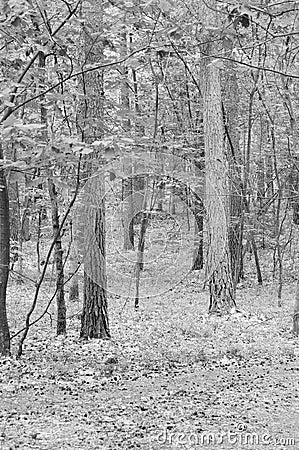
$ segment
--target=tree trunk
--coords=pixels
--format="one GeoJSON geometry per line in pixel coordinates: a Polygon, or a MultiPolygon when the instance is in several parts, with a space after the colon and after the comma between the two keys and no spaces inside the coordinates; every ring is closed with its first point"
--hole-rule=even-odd
{"type": "MultiPolygon", "coordinates": [[[[19,191],[19,185],[18,181],[11,180],[13,173],[10,173],[10,176],[7,177],[8,193],[9,198],[10,216],[10,243],[11,263],[11,267],[13,271],[15,262],[19,259],[20,245],[20,235],[21,221],[20,214],[19,191]]],[[[16,151],[14,143],[10,143],[8,151],[8,158],[14,161],[18,160],[17,159],[16,151]]]]}
{"type": "Polygon", "coordinates": [[[147,212],[145,212],[142,217],[140,229],[140,234],[139,236],[138,249],[136,267],[136,272],[135,276],[136,282],[135,306],[135,309],[138,309],[139,305],[139,296],[140,278],[140,274],[143,269],[144,252],[145,240],[146,232],[148,225],[149,221],[147,212]]]}
{"type": "Polygon", "coordinates": [[[126,177],[122,181],[123,212],[123,218],[124,240],[124,250],[130,250],[134,249],[134,223],[133,219],[134,215],[133,194],[133,190],[132,167],[130,158],[124,158],[124,167],[123,169],[126,177]]]}
{"type": "MultiPolygon", "coordinates": [[[[105,249],[105,219],[104,186],[103,174],[92,178],[87,184],[84,191],[89,198],[86,225],[86,237],[88,237],[86,252],[84,262],[84,294],[80,336],[85,339],[92,338],[109,338],[110,336],[107,307],[107,291],[105,249]]],[[[104,96],[103,89],[103,70],[97,70],[84,75],[82,79],[82,89],[85,95],[78,118],[78,125],[81,130],[83,142],[91,142],[103,138],[103,100],[104,96]]],[[[84,64],[99,63],[103,58],[103,43],[101,36],[103,25],[103,5],[102,1],[91,0],[85,7],[83,13],[89,26],[83,30],[84,64]]],[[[98,162],[89,160],[86,165],[90,177],[94,169],[98,167],[98,162]]]]}
{"type": "MultiPolygon", "coordinates": [[[[204,264],[203,247],[203,228],[204,224],[203,215],[204,213],[202,205],[199,204],[198,199],[195,199],[194,204],[194,246],[193,259],[192,270],[199,270],[203,269],[204,264]]],[[[197,177],[200,177],[202,170],[195,166],[195,173],[197,177]]],[[[196,189],[196,194],[200,195],[199,189],[196,189]]],[[[188,199],[189,195],[187,195],[187,206],[189,202],[188,199]]],[[[191,197],[190,199],[191,203],[192,201],[191,197]]]]}
{"type": "MultiPolygon", "coordinates": [[[[124,250],[130,250],[134,249],[134,224],[132,219],[134,214],[133,207],[133,191],[132,168],[132,161],[130,157],[124,157],[123,161],[124,165],[123,169],[126,177],[122,180],[123,204],[123,214],[124,236],[124,250]]],[[[128,68],[125,63],[121,65],[121,105],[123,117],[122,121],[123,135],[130,137],[131,133],[131,122],[129,118],[130,108],[130,100],[128,78],[128,68]]],[[[126,27],[126,14],[124,14],[123,21],[123,31],[121,34],[121,58],[125,58],[127,55],[128,45],[126,27]]]]}
{"type": "MultiPolygon", "coordinates": [[[[22,241],[26,241],[25,242],[29,241],[31,237],[30,232],[30,221],[32,204],[32,200],[30,196],[30,193],[25,193],[24,203],[23,204],[23,213],[21,219],[21,227],[20,232],[22,241]]],[[[28,176],[25,175],[25,192],[28,188],[28,176]]]]}
{"type": "Polygon", "coordinates": [[[104,196],[104,183],[100,176],[96,176],[85,187],[84,191],[86,204],[85,208],[87,221],[86,220],[87,227],[85,237],[84,279],[84,300],[81,325],[80,337],[85,339],[92,338],[101,338],[106,339],[110,337],[107,304],[107,289],[105,251],[105,219],[104,196]],[[95,197],[97,198],[95,205],[95,197]]]}
{"type": "MultiPolygon", "coordinates": [[[[224,133],[219,69],[209,55],[217,53],[216,42],[216,36],[210,36],[210,43],[203,45],[201,70],[202,76],[203,110],[206,180],[206,208],[208,227],[208,251],[206,269],[206,273],[209,281],[210,299],[209,312],[229,312],[235,305],[235,290],[231,267],[231,258],[228,243],[228,203],[227,199],[229,191],[228,172],[228,164],[224,149],[224,133]]],[[[217,16],[215,2],[212,1],[209,8],[203,5],[202,16],[207,27],[217,27],[217,16]]]]}
{"type": "Polygon", "coordinates": [[[239,139],[239,93],[238,84],[235,67],[231,61],[226,64],[226,69],[223,80],[223,115],[225,130],[225,141],[227,150],[229,165],[229,193],[230,197],[229,202],[229,235],[228,233],[230,256],[230,261],[233,280],[235,287],[239,281],[241,268],[241,261],[244,223],[243,208],[243,200],[241,169],[242,159],[240,154],[239,139]]]}
{"type": "Polygon", "coordinates": [[[263,284],[262,274],[261,271],[260,266],[258,253],[256,243],[253,235],[251,233],[250,238],[250,242],[251,246],[254,256],[256,268],[257,278],[258,284],[261,285],[263,284]]]}
{"type": "Polygon", "coordinates": [[[193,259],[192,270],[199,270],[203,269],[203,215],[199,215],[198,218],[194,218],[194,246],[193,259]]]}
{"type": "MultiPolygon", "coordinates": [[[[57,316],[57,325],[56,329],[57,335],[66,334],[66,308],[64,290],[64,274],[63,253],[60,229],[57,193],[53,180],[53,175],[51,170],[49,170],[48,183],[48,189],[51,205],[52,226],[53,232],[53,238],[55,241],[54,254],[56,273],[56,294],[57,316]]],[[[44,145],[48,145],[48,138],[47,129],[48,123],[47,110],[41,103],[41,121],[45,126],[43,131],[44,145]]],[[[40,52],[39,57],[39,66],[41,73],[41,81],[44,81],[45,59],[44,53],[40,52]]]]}
{"type": "Polygon", "coordinates": [[[72,277],[70,281],[69,297],[69,301],[74,301],[79,300],[79,288],[78,269],[78,264],[76,260],[71,255],[71,273],[72,277]]]}
{"type": "Polygon", "coordinates": [[[52,217],[53,239],[55,239],[54,256],[55,260],[56,272],[56,293],[57,315],[57,327],[56,329],[57,335],[66,334],[66,308],[64,290],[64,276],[63,253],[61,237],[61,233],[59,231],[60,226],[59,221],[59,214],[58,207],[57,194],[56,189],[51,177],[48,177],[48,188],[51,205],[52,217]]]}
{"type": "Polygon", "coordinates": [[[296,336],[299,336],[299,279],[298,277],[296,291],[295,303],[293,319],[293,331],[296,336]]]}
{"type": "MultiPolygon", "coordinates": [[[[9,271],[10,240],[9,219],[9,204],[5,173],[4,168],[0,169],[0,355],[5,356],[10,354],[10,335],[7,317],[6,304],[6,294],[9,271]]],[[[0,142],[0,159],[3,160],[3,155],[2,146],[0,142]]]]}
{"type": "Polygon", "coordinates": [[[144,209],[145,189],[145,176],[143,175],[137,175],[133,176],[133,199],[134,217],[144,209]]]}

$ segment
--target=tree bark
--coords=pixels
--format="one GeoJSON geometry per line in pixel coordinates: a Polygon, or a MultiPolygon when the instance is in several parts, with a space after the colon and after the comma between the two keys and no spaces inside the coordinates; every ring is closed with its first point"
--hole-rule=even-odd
{"type": "Polygon", "coordinates": [[[139,308],[139,298],[140,276],[141,272],[143,269],[144,249],[146,232],[149,222],[148,213],[144,212],[142,216],[138,246],[137,260],[136,265],[136,273],[135,275],[136,283],[135,306],[135,310],[139,308]]]}
{"type": "Polygon", "coordinates": [[[57,192],[54,184],[50,176],[48,179],[48,191],[50,196],[52,217],[53,239],[55,239],[54,256],[55,260],[56,272],[56,293],[57,315],[57,324],[56,331],[57,335],[66,334],[66,309],[64,287],[64,273],[63,256],[63,252],[60,229],[59,216],[57,196],[57,192]]]}
{"type": "Polygon", "coordinates": [[[106,339],[110,337],[107,303],[107,289],[105,251],[105,219],[104,196],[104,183],[101,177],[96,176],[85,187],[85,200],[87,204],[85,208],[86,220],[87,227],[85,237],[84,279],[84,299],[81,326],[80,337],[84,339],[93,338],[99,338],[106,339]],[[95,205],[95,196],[98,198],[95,205]]]}
{"type": "Polygon", "coordinates": [[[72,277],[70,281],[69,295],[69,299],[71,302],[74,301],[79,300],[79,287],[78,268],[78,264],[76,260],[71,255],[71,273],[72,277]]]}
{"type": "MultiPolygon", "coordinates": [[[[235,290],[232,273],[230,252],[228,242],[228,210],[228,199],[229,187],[228,178],[229,170],[224,148],[224,133],[220,78],[219,68],[209,55],[217,53],[216,45],[217,40],[210,36],[209,43],[203,46],[201,67],[202,79],[203,104],[204,141],[205,147],[206,191],[206,207],[208,227],[208,251],[206,269],[207,276],[209,281],[210,299],[209,312],[229,312],[235,305],[235,290]]],[[[206,27],[217,26],[217,17],[215,1],[210,1],[209,7],[204,4],[202,10],[202,15],[206,27]]]]}
{"type": "Polygon", "coordinates": [[[298,277],[297,283],[296,292],[294,309],[293,322],[293,331],[296,336],[299,336],[299,279],[298,277]]]}
{"type": "MultiPolygon", "coordinates": [[[[49,170],[48,183],[48,189],[51,205],[52,226],[53,234],[53,238],[55,241],[54,250],[54,254],[56,273],[56,294],[57,316],[57,322],[56,331],[57,335],[66,334],[66,309],[64,289],[64,274],[63,253],[60,229],[59,216],[59,212],[57,196],[57,192],[53,180],[52,170],[49,170]]],[[[48,123],[47,110],[41,103],[41,122],[45,125],[45,129],[43,131],[44,145],[48,145],[48,140],[47,127],[48,123]]],[[[44,53],[40,52],[39,59],[39,66],[41,73],[41,80],[44,81],[45,59],[44,53]]]]}
{"type": "MultiPolygon", "coordinates": [[[[203,247],[203,230],[204,222],[203,217],[204,211],[202,205],[199,204],[198,199],[190,199],[193,204],[194,202],[194,244],[193,259],[192,270],[199,270],[203,269],[204,264],[203,247]]],[[[197,167],[195,167],[195,173],[198,178],[202,171],[197,167]]],[[[198,196],[200,193],[197,188],[196,193],[198,196]]],[[[189,194],[187,198],[188,201],[189,194]]]]}
{"type": "Polygon", "coordinates": [[[223,109],[225,132],[225,142],[227,150],[229,165],[229,231],[228,238],[230,254],[230,261],[233,280],[235,287],[239,281],[241,268],[243,233],[244,226],[243,201],[241,170],[242,159],[240,154],[239,141],[239,91],[236,73],[234,69],[234,65],[231,62],[227,64],[225,74],[223,80],[223,109]]]}
{"type": "Polygon", "coordinates": [[[123,209],[123,217],[124,239],[124,250],[130,250],[134,249],[134,223],[133,219],[134,215],[134,211],[133,196],[134,196],[133,189],[132,166],[132,161],[130,161],[130,158],[125,157],[123,164],[124,165],[123,169],[126,177],[122,181],[122,187],[123,209]]]}
{"type": "MultiPolygon", "coordinates": [[[[88,239],[84,263],[84,294],[80,336],[85,339],[92,338],[110,338],[107,303],[107,287],[105,253],[105,219],[104,186],[103,174],[91,178],[84,190],[87,196],[86,235],[88,239]]],[[[82,89],[85,95],[78,118],[78,124],[81,131],[83,141],[92,142],[103,137],[103,70],[97,70],[84,75],[82,79],[82,89]]],[[[84,14],[88,27],[83,29],[83,44],[84,64],[92,64],[103,59],[103,45],[101,37],[103,25],[103,5],[102,1],[91,0],[85,7],[84,14]]],[[[89,159],[86,163],[86,173],[91,176],[94,169],[99,167],[98,162],[89,159]]]]}
{"type": "MultiPolygon", "coordinates": [[[[6,302],[6,294],[9,271],[10,241],[9,216],[9,203],[5,172],[3,168],[0,168],[0,355],[5,356],[10,355],[10,335],[7,317],[6,302]]],[[[3,160],[2,144],[0,142],[0,159],[3,160]]]]}

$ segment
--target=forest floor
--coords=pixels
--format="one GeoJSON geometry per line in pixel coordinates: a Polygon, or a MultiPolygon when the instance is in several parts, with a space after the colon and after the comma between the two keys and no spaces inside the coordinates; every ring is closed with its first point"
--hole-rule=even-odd
{"type": "MultiPolygon", "coordinates": [[[[291,283],[283,289],[283,307],[276,307],[276,290],[270,282],[261,287],[244,286],[238,289],[238,306],[242,312],[228,317],[210,317],[206,314],[208,297],[195,280],[188,279],[163,296],[143,300],[139,310],[135,311],[131,302],[110,295],[109,308],[112,339],[108,341],[95,340],[87,342],[79,341],[80,313],[81,303],[75,302],[68,306],[68,333],[66,337],[55,337],[55,315],[46,315],[29,333],[21,359],[9,358],[0,360],[1,416],[0,449],[78,450],[107,449],[181,449],[194,448],[256,450],[260,448],[274,449],[299,448],[299,341],[291,334],[293,301],[296,286],[291,283]]],[[[12,282],[9,289],[10,321],[12,330],[18,330],[24,321],[24,312],[32,302],[33,292],[29,285],[12,282]]],[[[47,302],[45,287],[41,293],[39,308],[41,312],[47,302]]]]}

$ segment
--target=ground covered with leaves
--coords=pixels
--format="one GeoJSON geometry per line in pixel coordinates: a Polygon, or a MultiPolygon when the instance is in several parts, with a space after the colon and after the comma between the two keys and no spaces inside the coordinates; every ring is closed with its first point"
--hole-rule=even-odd
{"type": "MultiPolygon", "coordinates": [[[[188,279],[163,296],[143,300],[139,310],[135,312],[131,301],[111,296],[109,302],[112,340],[83,342],[78,339],[80,323],[80,302],[68,305],[68,335],[63,338],[55,337],[55,314],[47,315],[29,332],[22,359],[9,358],[1,360],[1,434],[0,449],[80,450],[91,449],[152,449],[197,448],[255,450],[259,448],[276,449],[299,448],[299,400],[298,396],[299,342],[291,333],[291,320],[295,287],[292,283],[284,289],[283,308],[276,308],[275,288],[270,284],[260,288],[244,286],[238,290],[238,306],[242,312],[228,317],[210,317],[206,314],[208,298],[195,281],[188,279]]],[[[24,319],[19,312],[28,308],[32,299],[32,288],[12,283],[9,290],[10,321],[16,332],[24,319]]],[[[41,310],[47,302],[46,287],[41,294],[39,306],[41,310]]]]}

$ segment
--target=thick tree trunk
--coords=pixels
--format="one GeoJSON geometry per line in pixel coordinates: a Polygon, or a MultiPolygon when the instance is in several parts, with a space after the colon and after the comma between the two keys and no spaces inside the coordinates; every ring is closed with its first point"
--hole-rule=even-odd
{"type": "Polygon", "coordinates": [[[110,337],[107,304],[107,293],[105,241],[105,219],[104,196],[104,183],[100,176],[94,178],[85,187],[85,197],[86,205],[85,210],[87,227],[85,237],[84,277],[84,299],[81,326],[80,337],[85,339],[92,338],[99,338],[106,339],[110,337]],[[95,203],[95,196],[97,199],[95,203]]]}
{"type": "Polygon", "coordinates": [[[109,339],[110,337],[106,296],[106,291],[89,277],[85,271],[84,276],[84,306],[81,321],[81,326],[80,337],[84,339],[96,338],[109,339]]]}
{"type": "MultiPolygon", "coordinates": [[[[92,338],[109,338],[110,336],[107,307],[107,291],[105,249],[105,215],[104,192],[104,182],[103,175],[98,175],[91,179],[84,188],[85,194],[89,197],[88,204],[88,212],[86,218],[86,235],[88,239],[84,263],[84,297],[80,336],[85,339],[92,338]]],[[[85,94],[84,102],[80,105],[81,109],[78,119],[78,125],[82,132],[82,139],[86,142],[91,142],[103,138],[103,102],[104,96],[103,71],[99,70],[85,74],[82,80],[82,88],[85,94]]],[[[103,43],[101,36],[103,25],[103,5],[102,1],[91,0],[85,7],[83,13],[88,26],[83,30],[84,64],[99,63],[103,58],[103,43]]],[[[87,160],[86,164],[88,175],[92,176],[92,171],[100,166],[97,161],[87,160]]]]}
{"type": "MultiPolygon", "coordinates": [[[[206,44],[203,49],[201,70],[202,76],[203,106],[204,135],[206,166],[206,208],[208,227],[208,251],[206,269],[207,276],[209,281],[210,297],[209,311],[218,313],[230,311],[235,305],[235,290],[231,267],[231,258],[228,243],[228,232],[229,216],[228,199],[229,187],[228,178],[229,170],[224,148],[224,132],[219,69],[209,55],[217,52],[216,44],[217,40],[214,35],[214,40],[211,36],[211,43],[206,44]]],[[[214,1],[210,3],[211,9],[204,5],[201,13],[207,27],[217,26],[217,15],[214,1]]]]}
{"type": "MultiPolygon", "coordinates": [[[[10,240],[9,219],[9,204],[7,187],[4,169],[0,169],[0,355],[7,356],[10,352],[10,335],[7,317],[6,304],[6,293],[9,271],[10,240]]],[[[0,142],[0,160],[3,160],[2,146],[0,142]]]]}

